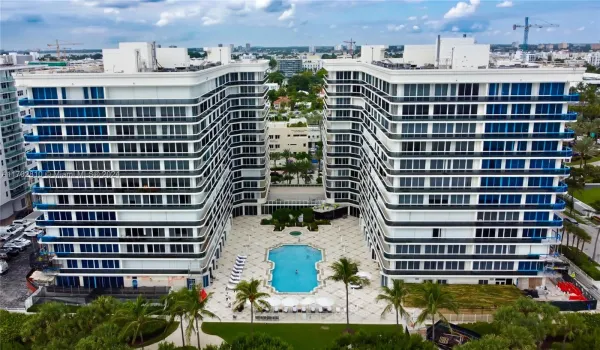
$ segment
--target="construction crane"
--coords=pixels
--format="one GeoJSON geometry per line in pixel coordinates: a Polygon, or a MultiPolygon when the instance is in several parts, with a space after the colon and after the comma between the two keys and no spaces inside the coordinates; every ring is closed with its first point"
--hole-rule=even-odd
{"type": "Polygon", "coordinates": [[[82,45],[84,44],[80,43],[61,42],[57,38],[54,44],[47,44],[48,47],[56,47],[56,51],[57,59],[60,59],[61,55],[61,44],[62,46],[67,45],[82,45]]]}
{"type": "Polygon", "coordinates": [[[353,56],[353,44],[357,43],[351,39],[353,38],[351,38],[350,41],[342,41],[345,43],[349,44],[348,49],[349,47],[349,52],[352,58],[353,56]]]}
{"type": "Polygon", "coordinates": [[[547,23],[542,25],[536,24],[530,24],[529,21],[529,17],[525,17],[525,24],[523,25],[517,24],[513,24],[513,30],[516,30],[518,28],[523,28],[524,30],[523,43],[522,51],[523,49],[523,62],[526,62],[526,54],[528,50],[528,45],[529,29],[532,28],[558,27],[560,26],[556,24],[547,23]]]}

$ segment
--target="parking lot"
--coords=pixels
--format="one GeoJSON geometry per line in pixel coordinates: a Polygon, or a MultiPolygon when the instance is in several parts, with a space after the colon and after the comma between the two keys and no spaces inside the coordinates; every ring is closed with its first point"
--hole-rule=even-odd
{"type": "Polygon", "coordinates": [[[14,257],[8,262],[9,266],[9,270],[4,274],[0,276],[0,309],[13,308],[24,308],[24,302],[31,293],[26,286],[26,276],[30,269],[29,264],[29,256],[32,251],[32,246],[29,246],[25,251],[20,252],[18,256],[14,257]]]}

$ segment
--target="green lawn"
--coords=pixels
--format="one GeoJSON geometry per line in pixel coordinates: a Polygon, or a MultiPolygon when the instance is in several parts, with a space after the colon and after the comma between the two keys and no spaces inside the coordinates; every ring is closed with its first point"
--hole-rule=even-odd
{"type": "Polygon", "coordinates": [[[586,190],[574,193],[574,197],[587,204],[592,204],[592,203],[600,200],[600,187],[596,188],[592,188],[586,190]]]}
{"type": "MultiPolygon", "coordinates": [[[[479,309],[494,309],[500,306],[512,303],[522,295],[520,291],[516,286],[488,285],[471,284],[467,285],[446,285],[444,286],[454,297],[460,308],[463,313],[468,312],[471,308],[475,312],[479,309]]],[[[416,307],[414,295],[418,286],[417,284],[407,284],[414,296],[409,295],[407,299],[406,306],[411,307],[416,307]]]]}
{"type": "MultiPolygon", "coordinates": [[[[283,340],[299,350],[324,349],[331,345],[334,340],[342,334],[346,327],[346,324],[304,324],[296,323],[292,324],[280,323],[272,323],[268,324],[260,323],[254,323],[254,332],[260,332],[279,337],[283,340]]],[[[236,337],[242,334],[247,334],[251,333],[252,324],[246,323],[202,322],[202,328],[203,332],[219,336],[227,342],[231,342],[236,337]]],[[[351,325],[351,328],[356,331],[361,330],[368,332],[389,332],[395,329],[396,325],[351,325]]]]}

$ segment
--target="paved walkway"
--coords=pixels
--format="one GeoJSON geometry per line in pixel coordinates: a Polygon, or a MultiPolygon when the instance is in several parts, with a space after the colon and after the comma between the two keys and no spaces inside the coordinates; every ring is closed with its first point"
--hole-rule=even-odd
{"type": "MultiPolygon", "coordinates": [[[[208,345],[214,345],[219,346],[224,341],[220,337],[213,335],[206,334],[201,331],[200,337],[200,341],[202,348],[208,345]]],[[[179,326],[175,331],[162,341],[161,342],[172,342],[178,347],[183,345],[181,335],[181,331],[179,326]]],[[[195,333],[192,333],[190,343],[188,344],[186,339],[186,345],[190,345],[197,347],[197,338],[195,333]]],[[[157,350],[160,342],[144,347],[149,350],[157,350]]],[[[188,324],[185,318],[183,323],[184,331],[184,337],[185,335],[185,330],[188,324]]],[[[201,328],[201,321],[199,324],[201,328]]]]}
{"type": "MultiPolygon", "coordinates": [[[[376,304],[375,299],[380,291],[380,277],[378,263],[370,258],[370,254],[359,228],[359,219],[352,217],[334,220],[331,225],[320,226],[318,232],[311,232],[304,228],[289,228],[276,233],[271,225],[260,226],[260,219],[268,216],[246,216],[233,219],[232,231],[228,236],[223,255],[219,260],[219,268],[214,272],[215,282],[206,290],[214,293],[209,308],[224,322],[250,322],[250,311],[247,306],[241,313],[233,312],[230,305],[234,297],[234,292],[226,288],[236,256],[240,254],[248,256],[241,280],[258,279],[262,281],[262,290],[281,298],[291,296],[300,300],[309,295],[316,297],[330,297],[335,303],[332,313],[278,313],[280,323],[345,323],[346,317],[344,310],[345,304],[345,291],[342,283],[322,280],[332,274],[331,263],[344,256],[359,262],[359,270],[368,272],[372,275],[371,285],[359,290],[352,290],[349,297],[350,321],[354,323],[395,323],[395,318],[391,313],[382,320],[381,315],[385,304],[376,304]],[[324,251],[324,261],[317,264],[319,272],[320,286],[312,293],[281,294],[275,292],[269,284],[271,263],[267,259],[269,248],[280,244],[309,244],[324,251]],[[291,236],[289,231],[301,231],[302,235],[297,237],[291,236]],[[341,308],[337,312],[336,307],[341,308]]],[[[416,313],[416,309],[408,309],[412,313],[416,313]]]]}

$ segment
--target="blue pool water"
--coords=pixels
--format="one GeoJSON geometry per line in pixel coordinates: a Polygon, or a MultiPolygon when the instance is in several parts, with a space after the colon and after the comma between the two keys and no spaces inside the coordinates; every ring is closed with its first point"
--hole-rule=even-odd
{"type": "Polygon", "coordinates": [[[285,245],[278,248],[270,250],[268,256],[268,260],[274,262],[275,266],[272,272],[272,278],[271,285],[279,292],[283,292],[306,293],[311,291],[318,285],[316,263],[322,259],[322,255],[321,251],[306,245],[285,245]]]}

